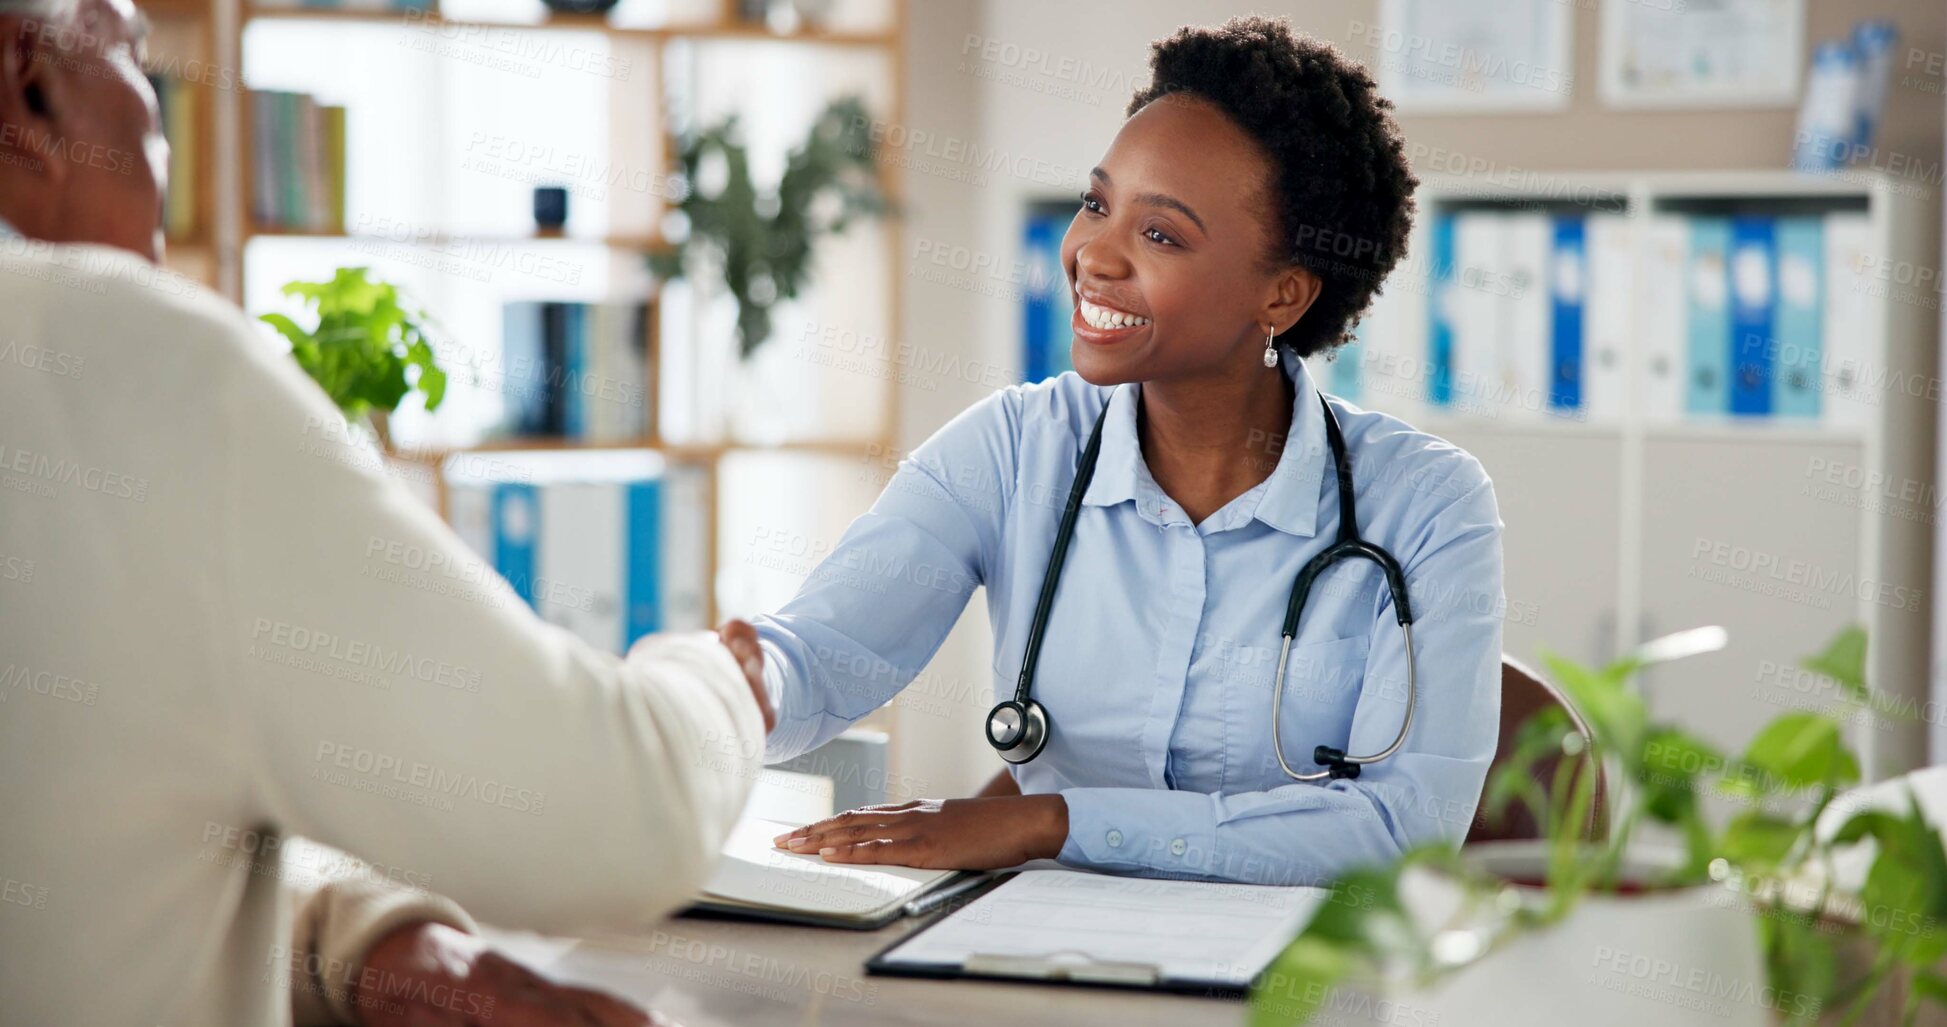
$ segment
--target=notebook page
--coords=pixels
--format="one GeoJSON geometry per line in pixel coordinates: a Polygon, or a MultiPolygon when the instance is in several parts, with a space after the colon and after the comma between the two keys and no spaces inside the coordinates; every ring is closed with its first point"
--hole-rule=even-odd
{"type": "Polygon", "coordinates": [[[723,858],[703,891],[710,897],[825,914],[865,915],[916,895],[935,882],[951,877],[957,871],[907,868],[895,866],[832,864],[813,853],[801,854],[775,848],[771,839],[796,825],[745,817],[738,822],[722,850],[723,858]]]}
{"type": "Polygon", "coordinates": [[[972,955],[1044,958],[1054,962],[1134,963],[1155,965],[1164,978],[1246,984],[1286,946],[1327,895],[1326,889],[1129,878],[1073,871],[1025,871],[886,954],[892,963],[962,965],[972,955]]]}

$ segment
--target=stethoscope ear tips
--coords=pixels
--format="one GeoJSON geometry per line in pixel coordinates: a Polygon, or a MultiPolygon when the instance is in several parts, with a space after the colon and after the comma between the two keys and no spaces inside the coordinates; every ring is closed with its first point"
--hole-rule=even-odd
{"type": "Polygon", "coordinates": [[[988,740],[1005,761],[1014,764],[1024,763],[1035,758],[1046,744],[1049,734],[1047,713],[1040,703],[1030,699],[1025,702],[1005,701],[995,706],[988,715],[986,731],[988,740]]]}

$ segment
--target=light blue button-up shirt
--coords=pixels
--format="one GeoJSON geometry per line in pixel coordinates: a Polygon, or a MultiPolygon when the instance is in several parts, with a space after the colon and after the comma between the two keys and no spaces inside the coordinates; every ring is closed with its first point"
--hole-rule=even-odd
{"type": "Polygon", "coordinates": [[[0,218],[0,239],[17,236],[19,233],[4,218],[0,218]]]}
{"type": "MultiPolygon", "coordinates": [[[[1140,383],[1098,388],[1073,373],[1000,390],[963,411],[900,462],[880,498],[855,521],[782,610],[752,619],[766,655],[765,678],[779,722],[767,740],[767,763],[810,751],[896,696],[931,660],[977,586],[985,585],[995,644],[990,687],[951,711],[981,734],[986,704],[1013,696],[1034,607],[1081,450],[1104,403],[1110,404],[1096,473],[1085,493],[1032,688],[1053,722],[1045,751],[1012,770],[1024,794],[1060,793],[1067,803],[1069,834],[1057,858],[1067,865],[1134,874],[1269,883],[1314,883],[1436,840],[1458,845],[1471,823],[1497,739],[1503,609],[1501,523],[1490,481],[1474,457],[1397,419],[1332,398],[1350,455],[1361,535],[1391,551],[1406,573],[1418,662],[1416,715],[1401,751],[1354,779],[1302,784],[1284,776],[1273,753],[1271,707],[1284,612],[1298,570],[1337,537],[1339,513],[1318,393],[1305,363],[1284,350],[1280,366],[1295,384],[1291,438],[1255,439],[1243,459],[1261,461],[1269,476],[1195,525],[1149,474],[1135,430],[1140,383]]],[[[1367,755],[1390,744],[1405,712],[1406,661],[1390,595],[1375,564],[1356,559],[1338,562],[1315,583],[1287,664],[1279,723],[1287,762],[1306,772],[1319,744],[1367,755]]]]}

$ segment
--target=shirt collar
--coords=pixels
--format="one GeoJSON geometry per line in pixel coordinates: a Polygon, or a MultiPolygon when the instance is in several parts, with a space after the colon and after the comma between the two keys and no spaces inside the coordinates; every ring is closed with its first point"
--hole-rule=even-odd
{"type": "MultiPolygon", "coordinates": [[[[1269,477],[1250,491],[1230,522],[1218,527],[1233,528],[1247,515],[1287,533],[1307,538],[1315,535],[1322,480],[1328,451],[1318,391],[1304,361],[1284,347],[1279,348],[1280,368],[1294,383],[1293,416],[1290,438],[1267,440],[1262,453],[1277,453],[1277,462],[1269,477]]],[[[1083,505],[1112,506],[1125,501],[1163,497],[1143,461],[1135,421],[1141,383],[1124,383],[1116,386],[1110,396],[1096,472],[1083,496],[1083,505]]]]}
{"type": "Polygon", "coordinates": [[[14,237],[18,237],[19,233],[4,218],[0,218],[0,239],[14,237]]]}

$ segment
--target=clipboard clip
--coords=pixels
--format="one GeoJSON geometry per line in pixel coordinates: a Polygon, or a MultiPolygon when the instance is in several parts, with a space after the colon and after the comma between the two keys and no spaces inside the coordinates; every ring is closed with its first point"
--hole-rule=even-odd
{"type": "Polygon", "coordinates": [[[1042,955],[1028,956],[1001,954],[973,953],[964,958],[962,969],[964,973],[1092,983],[1130,984],[1154,986],[1161,980],[1161,973],[1154,964],[1119,961],[1095,961],[1083,952],[1060,951],[1042,955]]]}

